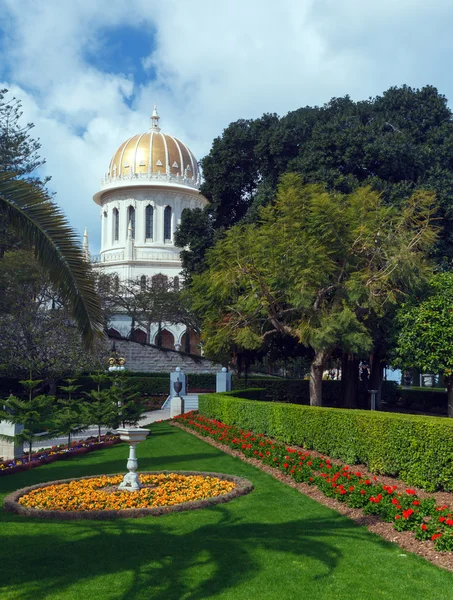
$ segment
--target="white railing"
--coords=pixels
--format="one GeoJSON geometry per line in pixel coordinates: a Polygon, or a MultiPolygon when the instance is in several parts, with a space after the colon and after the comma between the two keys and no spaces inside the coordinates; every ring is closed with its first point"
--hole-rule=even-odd
{"type": "Polygon", "coordinates": [[[117,251],[112,253],[106,254],[92,255],[91,258],[92,263],[99,264],[97,263],[111,262],[115,262],[124,260],[124,251],[117,251]]]}
{"type": "MultiPolygon", "coordinates": [[[[132,260],[155,261],[176,263],[179,264],[180,262],[179,254],[175,254],[163,252],[140,250],[135,250],[134,255],[132,260]]],[[[115,251],[117,252],[105,253],[91,256],[91,262],[94,264],[117,262],[125,260],[124,253],[123,251],[115,251]]]]}
{"type": "Polygon", "coordinates": [[[179,263],[180,261],[179,254],[173,254],[164,252],[160,252],[143,250],[135,250],[135,260],[155,261],[159,261],[174,262],[179,263]]]}
{"type": "Polygon", "coordinates": [[[192,178],[183,176],[164,173],[127,173],[129,174],[115,175],[106,175],[101,181],[101,189],[107,188],[114,184],[123,182],[127,183],[133,181],[144,181],[142,182],[151,181],[163,181],[169,183],[175,183],[193,188],[198,190],[201,182],[199,177],[195,180],[192,178]]]}

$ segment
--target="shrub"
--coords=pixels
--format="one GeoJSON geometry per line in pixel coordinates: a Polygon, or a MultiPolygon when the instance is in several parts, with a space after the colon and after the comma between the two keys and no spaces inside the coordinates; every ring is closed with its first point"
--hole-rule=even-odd
{"type": "Polygon", "coordinates": [[[165,377],[134,376],[128,381],[131,391],[137,392],[143,395],[168,395],[170,388],[170,381],[169,376],[165,377]]]}
{"type": "Polygon", "coordinates": [[[199,411],[204,416],[217,419],[229,425],[237,425],[269,436],[285,443],[298,445],[318,451],[334,458],[338,458],[350,464],[363,463],[374,473],[396,476],[413,485],[423,487],[429,491],[441,489],[453,492],[453,466],[451,459],[453,452],[453,421],[449,419],[392,413],[313,407],[270,402],[257,402],[223,394],[207,394],[199,397],[199,411]]]}
{"type": "Polygon", "coordinates": [[[444,389],[434,388],[398,388],[394,400],[389,404],[398,406],[405,409],[443,414],[447,415],[448,404],[447,393],[444,389]]]}

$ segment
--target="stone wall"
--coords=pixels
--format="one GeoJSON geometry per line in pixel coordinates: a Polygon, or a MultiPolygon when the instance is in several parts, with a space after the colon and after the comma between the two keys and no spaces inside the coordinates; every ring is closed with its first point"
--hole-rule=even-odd
{"type": "Polygon", "coordinates": [[[222,366],[204,358],[188,355],[172,350],[163,350],[151,345],[146,345],[131,341],[115,339],[111,338],[112,343],[114,340],[118,356],[126,358],[126,368],[132,371],[161,372],[166,372],[173,371],[176,367],[180,367],[183,372],[190,373],[217,373],[222,366]]]}

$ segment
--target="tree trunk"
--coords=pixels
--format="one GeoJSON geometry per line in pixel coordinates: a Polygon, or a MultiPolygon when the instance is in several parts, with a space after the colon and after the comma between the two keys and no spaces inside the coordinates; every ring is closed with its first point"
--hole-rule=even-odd
{"type": "Polygon", "coordinates": [[[98,441],[100,444],[101,438],[101,425],[98,425],[98,441]]]}
{"type": "Polygon", "coordinates": [[[309,390],[310,400],[310,406],[322,406],[322,379],[325,362],[328,356],[328,352],[324,350],[315,351],[315,355],[310,368],[309,390]]]}
{"type": "MultiPolygon", "coordinates": [[[[384,356],[377,350],[370,356],[371,369],[370,378],[368,384],[368,390],[377,390],[376,401],[376,409],[381,410],[382,386],[383,376],[385,364],[384,356]]],[[[370,398],[369,398],[367,403],[370,403],[370,398]]]]}
{"type": "Polygon", "coordinates": [[[447,377],[446,378],[447,389],[448,397],[448,417],[453,417],[453,376],[451,375],[447,377]]]}
{"type": "Polygon", "coordinates": [[[189,328],[186,328],[185,334],[185,338],[184,351],[186,354],[190,354],[190,332],[189,328]]]}
{"type": "Polygon", "coordinates": [[[68,449],[70,448],[71,436],[71,432],[69,432],[68,435],[68,449]]]}
{"type": "Polygon", "coordinates": [[[342,387],[342,406],[346,408],[356,408],[357,404],[359,387],[359,371],[358,373],[359,362],[358,358],[355,354],[347,353],[343,353],[342,358],[342,371],[341,375],[342,387]]]}

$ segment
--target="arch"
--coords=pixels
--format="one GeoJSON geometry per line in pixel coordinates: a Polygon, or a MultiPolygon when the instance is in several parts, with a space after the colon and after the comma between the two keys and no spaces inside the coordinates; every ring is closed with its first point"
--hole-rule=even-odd
{"type": "Polygon", "coordinates": [[[129,206],[127,210],[127,231],[129,231],[129,224],[131,224],[132,232],[132,239],[135,239],[135,209],[133,206],[129,206]]]}
{"type": "Polygon", "coordinates": [[[152,276],[151,281],[152,287],[155,288],[163,290],[167,289],[168,285],[168,276],[161,273],[152,276]]]}
{"type": "Polygon", "coordinates": [[[180,280],[179,276],[175,276],[173,279],[173,285],[174,291],[179,291],[180,287],[180,280]]]}
{"type": "Polygon", "coordinates": [[[170,206],[166,206],[164,210],[164,241],[171,241],[172,237],[172,229],[171,225],[172,215],[172,210],[170,206]]]}
{"type": "Polygon", "coordinates": [[[175,340],[174,336],[170,331],[165,328],[161,330],[161,347],[164,348],[170,349],[174,349],[175,340]]]}
{"type": "Polygon", "coordinates": [[[140,278],[140,289],[143,293],[146,289],[147,279],[145,275],[142,275],[140,278]]]}
{"type": "Polygon", "coordinates": [[[114,208],[112,212],[113,216],[113,240],[118,242],[119,238],[119,213],[118,208],[114,208]]]}
{"type": "Polygon", "coordinates": [[[154,235],[154,209],[152,205],[148,204],[145,210],[145,239],[152,240],[154,235]]]}
{"type": "Polygon", "coordinates": [[[198,333],[190,329],[189,340],[189,344],[190,345],[186,346],[187,342],[187,329],[181,339],[181,350],[185,352],[190,348],[190,354],[201,355],[200,346],[200,337],[198,333]]]}
{"type": "Polygon", "coordinates": [[[118,339],[122,338],[121,333],[120,335],[119,331],[112,327],[110,327],[107,332],[109,337],[118,338],[118,339]]]}
{"type": "Polygon", "coordinates": [[[146,344],[147,340],[147,337],[146,332],[138,328],[137,328],[133,330],[131,338],[132,338],[132,341],[137,342],[142,344],[146,344]]]}

